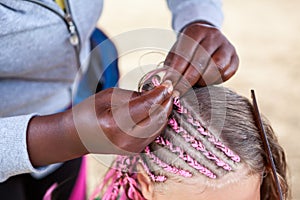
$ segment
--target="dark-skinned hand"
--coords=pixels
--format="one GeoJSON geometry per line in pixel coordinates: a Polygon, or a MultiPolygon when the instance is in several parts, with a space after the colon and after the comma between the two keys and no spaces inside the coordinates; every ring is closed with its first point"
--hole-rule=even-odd
{"type": "Polygon", "coordinates": [[[176,90],[183,94],[191,87],[197,84],[201,86],[216,84],[222,83],[234,75],[238,68],[239,62],[238,56],[234,47],[222,33],[219,29],[213,27],[204,22],[195,22],[185,27],[178,36],[178,39],[167,56],[164,64],[170,67],[163,80],[171,80],[174,86],[174,90],[176,90]]]}
{"type": "Polygon", "coordinates": [[[160,133],[167,123],[167,117],[170,113],[172,108],[172,98],[170,93],[168,93],[168,88],[163,86],[159,86],[151,90],[143,93],[135,92],[118,88],[112,88],[100,92],[79,105],[73,108],[73,116],[78,133],[83,143],[91,153],[126,153],[126,151],[130,153],[137,153],[143,150],[145,146],[152,142],[160,133]]]}
{"type": "Polygon", "coordinates": [[[30,158],[33,165],[38,166],[64,161],[90,153],[129,154],[140,152],[160,134],[163,129],[167,124],[167,117],[171,112],[173,103],[172,100],[172,84],[168,82],[142,93],[118,88],[112,88],[99,92],[85,100],[71,109],[64,112],[46,116],[38,116],[33,118],[29,124],[28,135],[28,149],[30,158]]]}

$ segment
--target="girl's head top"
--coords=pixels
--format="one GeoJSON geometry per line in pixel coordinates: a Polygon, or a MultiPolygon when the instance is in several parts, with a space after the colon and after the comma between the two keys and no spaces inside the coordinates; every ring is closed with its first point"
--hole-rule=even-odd
{"type": "MultiPolygon", "coordinates": [[[[204,199],[233,200],[278,199],[276,187],[270,168],[267,162],[267,157],[259,131],[254,120],[253,107],[247,99],[224,87],[209,86],[211,87],[194,88],[180,98],[175,98],[173,110],[168,125],[160,136],[153,142],[138,156],[125,157],[120,155],[116,160],[104,179],[102,184],[95,193],[105,190],[103,199],[115,199],[119,196],[123,199],[155,199],[159,200],[170,199],[181,199],[200,200],[204,199]]],[[[286,165],[285,154],[268,122],[264,118],[263,122],[277,169],[277,173],[285,198],[288,198],[288,187],[286,177],[286,165]]],[[[159,83],[154,80],[154,85],[159,83]]]]}

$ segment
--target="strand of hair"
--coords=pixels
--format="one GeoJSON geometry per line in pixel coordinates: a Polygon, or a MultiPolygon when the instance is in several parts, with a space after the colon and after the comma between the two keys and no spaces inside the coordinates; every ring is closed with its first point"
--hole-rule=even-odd
{"type": "Polygon", "coordinates": [[[198,120],[194,119],[189,111],[181,105],[179,98],[174,98],[174,104],[176,107],[177,108],[176,111],[181,114],[185,114],[187,117],[187,121],[195,127],[201,135],[206,136],[208,137],[208,141],[209,141],[216,146],[216,148],[220,149],[225,155],[235,162],[240,162],[240,157],[236,154],[230,149],[226,146],[213,135],[201,125],[201,124],[198,120]]]}
{"type": "Polygon", "coordinates": [[[155,175],[151,172],[149,168],[143,159],[141,157],[141,163],[146,173],[151,179],[153,182],[163,182],[167,179],[166,176],[160,175],[155,175]]]}
{"type": "Polygon", "coordinates": [[[162,168],[166,171],[171,173],[180,175],[184,177],[191,177],[192,175],[192,173],[188,171],[181,169],[175,167],[168,164],[163,161],[150,151],[150,150],[149,146],[146,146],[146,148],[144,150],[147,156],[153,160],[158,166],[162,168]]]}
{"type": "Polygon", "coordinates": [[[186,142],[190,143],[192,147],[196,149],[197,151],[201,151],[206,158],[210,160],[214,161],[215,164],[220,167],[227,171],[231,171],[232,169],[229,165],[229,164],[220,159],[214,154],[211,152],[207,151],[205,147],[202,143],[202,142],[198,140],[187,132],[185,129],[180,126],[179,125],[175,118],[170,118],[169,123],[169,124],[175,132],[179,134],[184,138],[186,142]]]}
{"type": "Polygon", "coordinates": [[[155,141],[156,143],[168,148],[171,152],[176,154],[182,159],[190,166],[198,171],[202,174],[212,179],[215,179],[217,176],[212,172],[208,169],[202,165],[194,159],[178,146],[173,145],[170,141],[159,136],[160,137],[157,137],[155,141]]]}

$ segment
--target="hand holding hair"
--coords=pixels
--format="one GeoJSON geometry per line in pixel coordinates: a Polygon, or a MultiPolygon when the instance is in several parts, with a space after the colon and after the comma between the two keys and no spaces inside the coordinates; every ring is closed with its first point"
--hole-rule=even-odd
{"type": "Polygon", "coordinates": [[[222,33],[220,30],[205,22],[195,22],[186,26],[180,33],[176,42],[167,56],[164,64],[170,68],[163,80],[171,80],[174,85],[174,90],[178,90],[182,95],[191,87],[195,85],[203,86],[222,83],[232,77],[238,69],[239,59],[234,47],[222,33]]]}
{"type": "Polygon", "coordinates": [[[131,154],[140,152],[159,135],[161,131],[167,124],[167,116],[171,113],[172,107],[172,84],[168,82],[152,90],[143,93],[117,88],[113,88],[102,91],[90,97],[81,103],[71,109],[64,112],[47,116],[37,116],[32,119],[28,128],[27,138],[28,150],[31,162],[35,166],[41,166],[57,162],[69,160],[83,155],[89,153],[131,154]]]}

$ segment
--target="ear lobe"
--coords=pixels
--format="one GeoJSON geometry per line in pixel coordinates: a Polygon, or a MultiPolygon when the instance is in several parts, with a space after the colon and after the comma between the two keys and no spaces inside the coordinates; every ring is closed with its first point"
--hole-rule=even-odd
{"type": "Polygon", "coordinates": [[[137,167],[138,171],[137,178],[139,185],[140,183],[141,191],[145,199],[150,200],[152,199],[153,195],[154,186],[153,183],[150,178],[145,171],[141,165],[142,164],[138,164],[137,167]]]}

